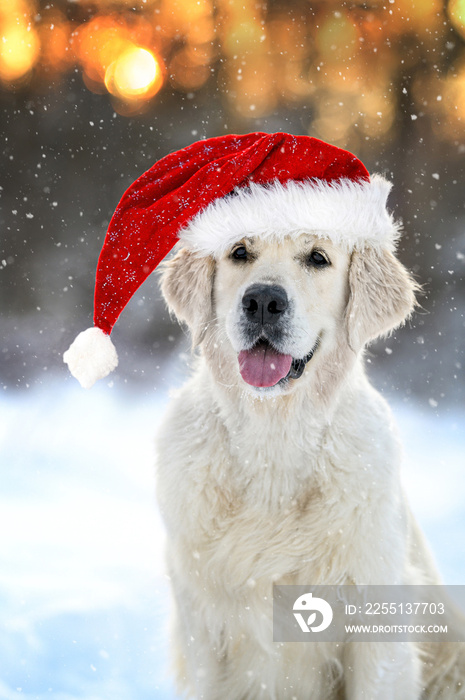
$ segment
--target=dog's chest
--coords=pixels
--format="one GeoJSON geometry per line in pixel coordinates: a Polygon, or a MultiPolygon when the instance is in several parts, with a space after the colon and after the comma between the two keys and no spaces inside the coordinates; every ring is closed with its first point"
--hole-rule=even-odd
{"type": "Polygon", "coordinates": [[[196,526],[187,534],[191,556],[191,573],[215,587],[219,585],[233,592],[255,587],[260,581],[288,583],[317,583],[329,575],[336,575],[330,570],[336,563],[338,580],[345,575],[347,564],[340,555],[344,550],[344,525],[341,519],[343,512],[339,501],[337,509],[327,501],[326,493],[310,480],[301,484],[300,490],[292,497],[283,498],[279,506],[265,502],[229,491],[225,491],[218,485],[203,490],[199,495],[196,511],[190,514],[196,519],[196,526]]]}
{"type": "MultiPolygon", "coordinates": [[[[381,504],[374,494],[386,492],[379,473],[375,479],[370,474],[379,449],[373,440],[333,426],[331,434],[312,434],[310,429],[298,429],[288,421],[277,434],[255,432],[247,441],[243,435],[246,431],[227,426],[212,412],[190,436],[179,430],[179,440],[164,442],[164,458],[160,463],[159,498],[170,535],[173,566],[182,566],[184,576],[201,581],[204,588],[213,591],[219,586],[234,594],[261,581],[289,583],[345,582],[360,561],[381,561],[371,534],[389,504],[381,504]]],[[[181,408],[175,420],[183,425],[189,424],[181,408]]],[[[384,448],[383,461],[389,458],[384,448]]]]}

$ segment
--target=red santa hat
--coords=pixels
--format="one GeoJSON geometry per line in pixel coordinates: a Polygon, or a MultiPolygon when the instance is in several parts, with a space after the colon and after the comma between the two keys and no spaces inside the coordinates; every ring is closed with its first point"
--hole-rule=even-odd
{"type": "Polygon", "coordinates": [[[111,372],[118,363],[116,351],[110,339],[110,333],[121,312],[139,287],[178,241],[201,255],[218,256],[247,234],[275,240],[312,232],[344,245],[348,250],[369,246],[393,248],[398,236],[398,226],[386,209],[386,202],[391,186],[381,175],[371,177],[362,162],[349,152],[314,138],[283,133],[253,133],[245,135],[229,135],[200,141],[164,157],[134,182],[123,195],[110,222],[97,267],[94,306],[94,327],[80,333],[63,358],[73,374],[86,389],[111,372]]]}

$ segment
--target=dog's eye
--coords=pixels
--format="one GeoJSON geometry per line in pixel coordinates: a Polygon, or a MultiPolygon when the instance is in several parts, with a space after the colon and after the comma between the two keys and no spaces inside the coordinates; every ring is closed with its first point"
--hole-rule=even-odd
{"type": "Polygon", "coordinates": [[[312,266],[321,267],[327,266],[331,264],[328,258],[321,252],[315,249],[307,258],[307,263],[312,266]]]}
{"type": "Polygon", "coordinates": [[[231,254],[231,257],[235,260],[239,260],[243,261],[247,260],[248,257],[247,250],[244,246],[239,246],[233,250],[231,254]]]}

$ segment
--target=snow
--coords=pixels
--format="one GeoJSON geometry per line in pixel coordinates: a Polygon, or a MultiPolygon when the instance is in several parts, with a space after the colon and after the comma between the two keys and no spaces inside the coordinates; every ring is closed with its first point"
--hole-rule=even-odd
{"type": "MultiPolygon", "coordinates": [[[[168,627],[170,601],[163,560],[164,536],[154,497],[153,436],[169,396],[155,392],[150,396],[119,390],[104,382],[85,393],[71,380],[28,391],[4,394],[0,402],[0,449],[1,459],[0,524],[0,698],[7,700],[25,699],[84,700],[173,700],[177,697],[169,676],[168,627]]],[[[465,535],[465,481],[463,477],[464,430],[460,431],[464,416],[415,406],[393,403],[407,454],[403,480],[413,508],[429,539],[447,584],[462,583],[465,578],[465,535]]]]}
{"type": "Polygon", "coordinates": [[[113,700],[176,697],[167,675],[168,663],[166,645],[169,598],[163,563],[163,532],[154,503],[153,434],[166,398],[145,401],[128,394],[118,396],[105,385],[86,393],[70,382],[63,388],[7,395],[0,404],[0,451],[2,462],[0,504],[0,673],[0,698],[55,698],[59,700],[113,700]]]}

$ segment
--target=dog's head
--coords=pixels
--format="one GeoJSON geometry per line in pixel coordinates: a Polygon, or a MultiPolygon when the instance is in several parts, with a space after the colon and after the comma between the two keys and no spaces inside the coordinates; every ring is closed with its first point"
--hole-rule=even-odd
{"type": "Polygon", "coordinates": [[[200,345],[215,375],[224,384],[238,386],[257,395],[273,396],[291,392],[313,380],[316,393],[329,393],[332,384],[339,383],[366,343],[390,331],[402,323],[413,309],[415,284],[405,269],[389,250],[370,247],[350,253],[343,247],[326,238],[304,234],[279,241],[250,237],[240,239],[218,258],[203,257],[183,247],[163,268],[162,290],[171,311],[191,329],[194,345],[200,345]]]}

